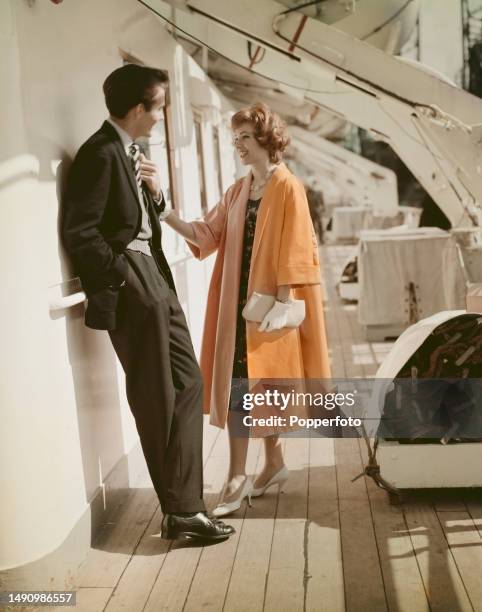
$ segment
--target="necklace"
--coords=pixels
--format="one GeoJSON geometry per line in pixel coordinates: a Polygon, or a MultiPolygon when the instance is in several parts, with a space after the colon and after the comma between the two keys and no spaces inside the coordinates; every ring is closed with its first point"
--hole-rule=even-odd
{"type": "Polygon", "coordinates": [[[254,193],[260,191],[267,183],[276,169],[276,166],[275,166],[269,170],[265,176],[263,180],[256,184],[254,183],[254,179],[250,187],[250,192],[254,193]]]}

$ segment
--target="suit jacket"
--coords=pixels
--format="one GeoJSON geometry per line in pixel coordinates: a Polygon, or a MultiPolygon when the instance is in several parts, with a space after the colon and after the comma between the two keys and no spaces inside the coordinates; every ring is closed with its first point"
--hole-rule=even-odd
{"type": "MultiPolygon", "coordinates": [[[[80,147],[74,160],[69,174],[63,206],[62,235],[65,247],[72,260],[88,298],[88,306],[85,318],[85,324],[91,328],[113,330],[116,326],[116,312],[120,287],[126,277],[128,263],[124,253],[126,246],[138,235],[141,225],[141,207],[134,173],[121,141],[115,129],[107,122],[80,147]]],[[[171,288],[175,290],[173,279],[162,248],[162,231],[158,216],[163,207],[163,202],[157,205],[146,189],[148,209],[153,234],[151,242],[154,257],[161,273],[171,288]]]]}

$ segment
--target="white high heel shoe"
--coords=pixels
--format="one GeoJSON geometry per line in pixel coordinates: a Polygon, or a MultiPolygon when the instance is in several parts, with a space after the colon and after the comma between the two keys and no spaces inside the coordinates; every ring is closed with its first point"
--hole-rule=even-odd
{"type": "Polygon", "coordinates": [[[228,515],[239,509],[244,498],[247,498],[249,507],[251,504],[251,499],[253,487],[253,483],[250,477],[247,476],[242,486],[240,487],[238,496],[233,501],[220,503],[211,513],[213,517],[220,517],[228,515]]]}
{"type": "Polygon", "coordinates": [[[283,486],[289,478],[289,471],[287,467],[283,466],[278,472],[274,474],[264,486],[259,488],[253,488],[251,493],[251,497],[258,497],[264,494],[267,489],[273,485],[277,484],[280,492],[283,486]]]}

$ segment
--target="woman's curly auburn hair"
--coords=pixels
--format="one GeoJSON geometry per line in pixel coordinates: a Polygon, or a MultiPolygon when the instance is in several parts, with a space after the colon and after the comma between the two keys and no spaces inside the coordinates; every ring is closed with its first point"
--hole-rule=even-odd
{"type": "Polygon", "coordinates": [[[254,129],[254,136],[256,140],[262,147],[268,151],[269,157],[271,163],[278,163],[282,160],[282,155],[291,140],[286,133],[286,123],[281,119],[279,115],[270,109],[266,104],[259,102],[237,112],[232,116],[231,123],[232,130],[239,128],[242,124],[247,123],[251,124],[254,129]]]}

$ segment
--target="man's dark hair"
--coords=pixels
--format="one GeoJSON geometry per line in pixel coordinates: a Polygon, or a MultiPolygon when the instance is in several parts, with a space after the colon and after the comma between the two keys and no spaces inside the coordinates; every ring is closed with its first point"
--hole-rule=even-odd
{"type": "Polygon", "coordinates": [[[159,85],[164,86],[168,81],[166,73],[159,69],[133,64],[127,64],[113,71],[106,79],[103,85],[106,105],[111,115],[117,118],[123,118],[131,108],[142,103],[147,110],[151,109],[154,96],[154,89],[159,85]]]}

